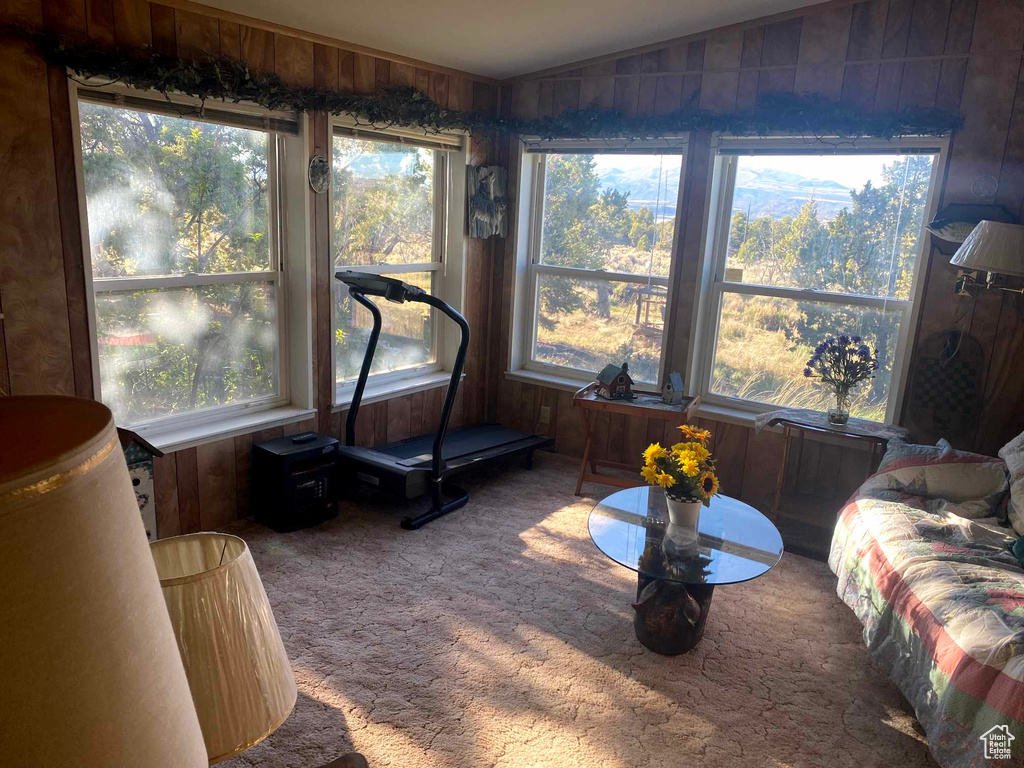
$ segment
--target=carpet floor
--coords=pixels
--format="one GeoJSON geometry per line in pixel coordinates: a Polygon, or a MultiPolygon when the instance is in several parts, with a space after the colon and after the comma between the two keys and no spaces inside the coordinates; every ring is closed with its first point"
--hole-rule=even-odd
{"type": "Polygon", "coordinates": [[[224,765],[233,768],[313,768],[355,748],[365,754],[372,767],[526,768],[703,766],[934,766],[909,706],[864,651],[856,618],[835,596],[833,578],[825,564],[787,554],[773,571],[749,583],[716,589],[703,641],[690,654],[659,657],[638,644],[631,623],[636,574],[606,559],[589,540],[586,518],[596,499],[612,491],[605,486],[585,485],[593,497],[574,498],[575,462],[539,454],[535,471],[496,470],[470,483],[470,505],[414,533],[397,527],[406,509],[374,502],[343,504],[340,518],[314,529],[281,535],[247,522],[231,527],[250,544],[297,676],[300,697],[291,718],[263,743],[224,765]]]}

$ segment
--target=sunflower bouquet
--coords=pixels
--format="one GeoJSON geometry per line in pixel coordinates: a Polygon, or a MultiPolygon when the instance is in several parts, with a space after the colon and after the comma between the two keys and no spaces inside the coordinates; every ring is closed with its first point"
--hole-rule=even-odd
{"type": "Polygon", "coordinates": [[[698,501],[707,506],[719,489],[719,482],[711,454],[707,447],[707,442],[711,435],[710,431],[683,424],[679,429],[682,434],[682,440],[668,448],[654,442],[643,453],[645,464],[640,474],[648,484],[663,487],[669,498],[678,501],[698,501]]]}

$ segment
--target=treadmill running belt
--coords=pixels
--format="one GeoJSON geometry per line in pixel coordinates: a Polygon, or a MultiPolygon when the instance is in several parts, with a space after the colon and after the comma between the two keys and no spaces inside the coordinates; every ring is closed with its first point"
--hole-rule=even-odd
{"type": "MultiPolygon", "coordinates": [[[[445,460],[449,461],[471,454],[480,453],[535,436],[522,431],[508,428],[495,424],[483,424],[447,432],[444,441],[442,455],[445,460]]],[[[374,449],[380,452],[395,457],[400,465],[412,467],[430,464],[434,435],[419,436],[374,449]]]]}

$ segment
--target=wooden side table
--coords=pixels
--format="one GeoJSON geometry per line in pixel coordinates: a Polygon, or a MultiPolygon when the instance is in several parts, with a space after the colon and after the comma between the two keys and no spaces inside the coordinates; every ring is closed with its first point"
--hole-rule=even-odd
{"type": "Polygon", "coordinates": [[[828,426],[823,414],[793,409],[777,411],[764,415],[770,417],[757,427],[779,424],[783,426],[783,449],[770,516],[773,522],[779,520],[782,492],[784,487],[788,465],[790,441],[794,430],[799,432],[802,440],[808,432],[827,435],[847,439],[867,442],[869,446],[869,456],[866,480],[874,471],[875,458],[884,455],[889,440],[895,438],[909,440],[910,434],[903,428],[852,418],[846,426],[828,426]]]}
{"type": "Polygon", "coordinates": [[[684,397],[682,403],[673,405],[662,402],[660,394],[634,390],[635,400],[610,400],[597,395],[597,383],[592,383],[575,392],[573,406],[580,409],[584,424],[586,440],[575,495],[580,496],[583,482],[595,482],[622,488],[632,487],[639,484],[639,480],[631,481],[608,475],[599,474],[598,467],[639,470],[638,465],[593,458],[592,453],[593,432],[597,416],[601,413],[623,414],[629,417],[650,418],[671,422],[680,425],[689,420],[691,412],[699,405],[700,397],[684,397]]]}

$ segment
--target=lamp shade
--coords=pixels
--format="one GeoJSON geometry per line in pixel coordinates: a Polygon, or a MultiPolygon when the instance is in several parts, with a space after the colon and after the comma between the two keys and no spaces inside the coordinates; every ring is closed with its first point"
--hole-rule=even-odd
{"type": "Polygon", "coordinates": [[[202,768],[207,762],[202,736],[124,458],[109,409],[96,402],[60,397],[0,397],[0,694],[4,701],[0,741],[0,764],[25,768],[48,767],[202,768]]]}
{"type": "Polygon", "coordinates": [[[1017,276],[1024,276],[1024,225],[1019,225],[983,220],[972,231],[958,249],[951,260],[951,264],[967,269],[1017,276]]]}
{"type": "Polygon", "coordinates": [[[200,722],[210,763],[220,762],[251,747],[276,730],[291,712],[298,695],[293,673],[263,586],[246,543],[238,537],[216,533],[201,533],[162,539],[150,545],[200,722]]]}

